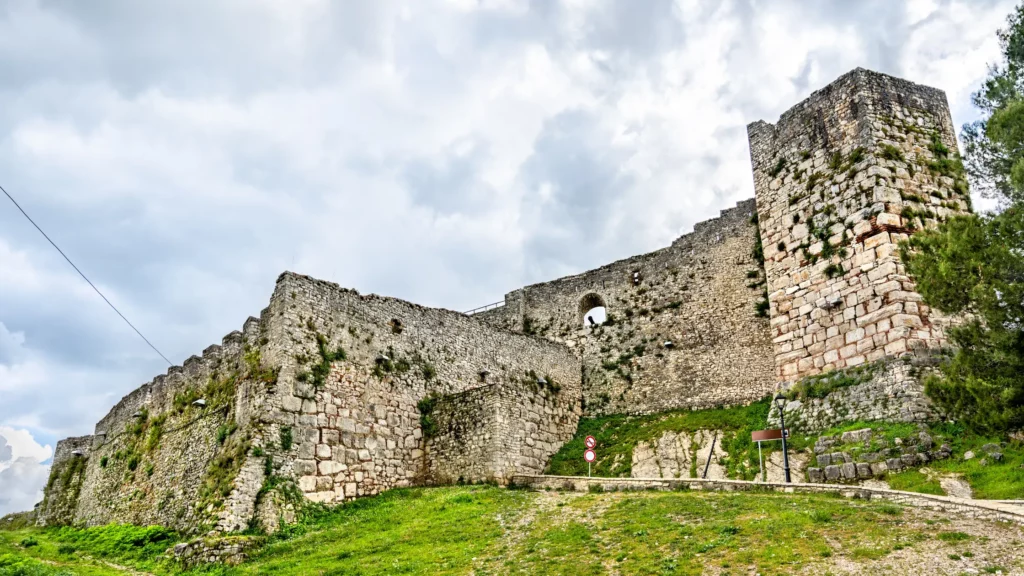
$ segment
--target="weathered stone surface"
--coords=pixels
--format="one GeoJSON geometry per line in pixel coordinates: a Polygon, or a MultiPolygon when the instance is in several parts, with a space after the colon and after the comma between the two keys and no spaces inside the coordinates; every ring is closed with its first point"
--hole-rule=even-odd
{"type": "Polygon", "coordinates": [[[634,448],[631,469],[631,477],[642,478],[680,478],[701,477],[707,467],[707,479],[726,479],[726,469],[719,461],[729,455],[722,449],[720,442],[723,433],[709,430],[698,430],[692,433],[667,431],[653,443],[641,442],[634,448]],[[714,452],[709,463],[708,458],[710,454],[713,440],[715,445],[714,452]]]}
{"type": "Polygon", "coordinates": [[[268,309],[214,347],[126,396],[97,424],[94,436],[61,441],[55,457],[54,470],[74,466],[68,482],[51,484],[39,519],[44,524],[125,522],[166,525],[187,533],[243,530],[255,517],[272,529],[280,518],[294,518],[293,505],[281,494],[269,494],[257,509],[256,499],[268,472],[295,483],[309,501],[334,502],[375,494],[390,488],[436,482],[506,480],[512,473],[541,472],[550,456],[574,434],[581,411],[581,372],[579,360],[567,347],[542,339],[500,330],[454,312],[421,307],[396,299],[361,295],[329,283],[286,272],[279,278],[268,309]],[[200,490],[214,468],[230,482],[217,499],[202,497],[200,490]],[[314,383],[311,369],[322,361],[321,351],[335,356],[314,383]],[[435,424],[427,435],[422,427],[423,417],[435,424]],[[417,405],[429,398],[429,415],[417,405]],[[160,422],[159,435],[150,432],[160,422]]]}
{"type": "Polygon", "coordinates": [[[850,462],[849,463],[845,463],[840,466],[841,470],[842,478],[850,480],[857,478],[857,464],[850,462]]]}
{"type": "Polygon", "coordinates": [[[930,141],[935,136],[951,150],[957,150],[957,140],[944,92],[859,68],[847,74],[784,113],[775,126],[762,121],[747,126],[767,278],[777,379],[789,382],[811,374],[856,365],[907,351],[909,342],[936,349],[946,344],[946,319],[924,306],[906,304],[919,299],[903,267],[896,244],[915,230],[930,227],[951,214],[969,212],[969,201],[961,184],[934,174],[927,167],[935,158],[930,141]],[[915,210],[921,217],[900,218],[907,208],[915,210]],[[808,340],[825,343],[821,347],[798,346],[808,340]],[[819,340],[821,326],[834,332],[819,340]],[[934,197],[943,199],[944,207],[937,206],[934,197]]]}
{"type": "Polygon", "coordinates": [[[821,468],[808,468],[807,470],[809,482],[814,483],[821,483],[825,481],[825,476],[821,468]]]}
{"type": "Polygon", "coordinates": [[[836,481],[842,478],[842,473],[839,465],[830,465],[826,466],[824,471],[826,480],[831,481],[836,481]]]}
{"type": "Polygon", "coordinates": [[[841,436],[841,442],[845,444],[850,443],[871,441],[872,431],[870,428],[860,429],[860,430],[844,432],[841,436]]]}
{"type": "Polygon", "coordinates": [[[761,290],[747,286],[756,280],[747,277],[748,271],[763,276],[760,264],[751,256],[758,230],[751,220],[757,206],[751,199],[722,212],[719,218],[696,224],[693,232],[676,239],[669,247],[616,262],[583,273],[521,288],[505,295],[504,305],[473,315],[475,319],[517,331],[529,331],[558,342],[573,342],[572,348],[583,359],[585,409],[588,414],[649,413],[681,408],[699,408],[747,403],[768,395],[775,386],[773,351],[768,320],[754,314],[761,290]],[[589,309],[602,305],[615,321],[589,328],[585,317],[589,309]]]}
{"type": "Polygon", "coordinates": [[[856,473],[858,478],[864,479],[872,477],[873,473],[870,464],[861,462],[856,464],[856,473]]]}

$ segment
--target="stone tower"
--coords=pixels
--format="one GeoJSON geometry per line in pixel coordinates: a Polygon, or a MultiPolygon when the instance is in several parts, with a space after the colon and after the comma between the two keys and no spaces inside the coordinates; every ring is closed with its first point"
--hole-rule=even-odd
{"type": "Polygon", "coordinates": [[[759,224],[763,245],[777,380],[784,382],[825,371],[864,364],[914,350],[941,347],[945,341],[942,318],[923,304],[900,259],[898,244],[915,231],[931,227],[952,214],[970,211],[970,199],[946,97],[942,91],[863,69],[855,69],[784,113],[775,126],[759,120],[748,127],[759,224]]]}

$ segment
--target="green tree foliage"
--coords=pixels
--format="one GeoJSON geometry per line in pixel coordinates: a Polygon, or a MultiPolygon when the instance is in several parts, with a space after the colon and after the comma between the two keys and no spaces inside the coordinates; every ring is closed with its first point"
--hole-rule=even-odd
{"type": "Polygon", "coordinates": [[[1024,201],[1024,3],[1008,17],[1007,27],[999,31],[998,35],[1002,49],[1003,62],[991,67],[988,77],[979,91],[973,95],[973,102],[985,115],[980,121],[964,125],[962,135],[965,151],[966,167],[972,186],[984,196],[996,198],[1005,204],[1024,201]]]}
{"type": "Polygon", "coordinates": [[[1024,3],[1009,15],[1006,27],[998,32],[1003,61],[989,68],[989,75],[972,101],[983,112],[983,119],[964,126],[962,135],[966,154],[966,170],[975,190],[1000,201],[1001,213],[951,218],[936,230],[918,233],[902,248],[908,271],[914,276],[925,302],[943,312],[961,315],[966,320],[949,331],[957,352],[942,368],[942,376],[928,378],[925,391],[943,408],[975,430],[993,432],[1024,428],[1024,3]]]}
{"type": "Polygon", "coordinates": [[[950,329],[950,337],[957,349],[952,358],[942,367],[942,376],[928,378],[925,391],[942,407],[974,429],[993,432],[1024,428],[1024,204],[1013,204],[1000,214],[951,218],[936,231],[916,234],[903,247],[903,257],[926,303],[946,313],[964,315],[966,322],[950,329]]]}

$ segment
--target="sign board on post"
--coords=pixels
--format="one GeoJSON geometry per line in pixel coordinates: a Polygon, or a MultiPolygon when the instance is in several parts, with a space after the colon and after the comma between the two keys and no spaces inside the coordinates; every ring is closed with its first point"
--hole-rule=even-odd
{"type": "Polygon", "coordinates": [[[596,441],[595,437],[591,436],[588,435],[585,439],[585,444],[586,448],[591,449],[595,448],[596,446],[596,441]]]}
{"type": "Polygon", "coordinates": [[[765,441],[780,440],[784,438],[788,439],[790,435],[789,429],[782,430],[780,429],[767,429],[769,430],[752,431],[752,441],[758,442],[759,458],[759,463],[762,473],[762,481],[766,481],[766,472],[763,465],[763,459],[761,453],[761,442],[765,441]]]}
{"type": "Polygon", "coordinates": [[[790,434],[787,428],[784,433],[782,429],[767,429],[769,430],[752,431],[752,441],[758,441],[781,440],[784,436],[788,439],[790,434]]]}
{"type": "Polygon", "coordinates": [[[589,449],[585,451],[584,456],[585,460],[589,463],[595,462],[596,458],[596,453],[593,449],[589,449]]]}

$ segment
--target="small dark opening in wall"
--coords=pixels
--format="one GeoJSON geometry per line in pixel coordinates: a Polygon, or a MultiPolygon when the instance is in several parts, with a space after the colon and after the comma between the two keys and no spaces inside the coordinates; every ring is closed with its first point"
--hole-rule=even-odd
{"type": "Polygon", "coordinates": [[[397,334],[401,334],[403,330],[403,326],[400,320],[396,319],[391,319],[391,327],[392,333],[397,334]]]}

